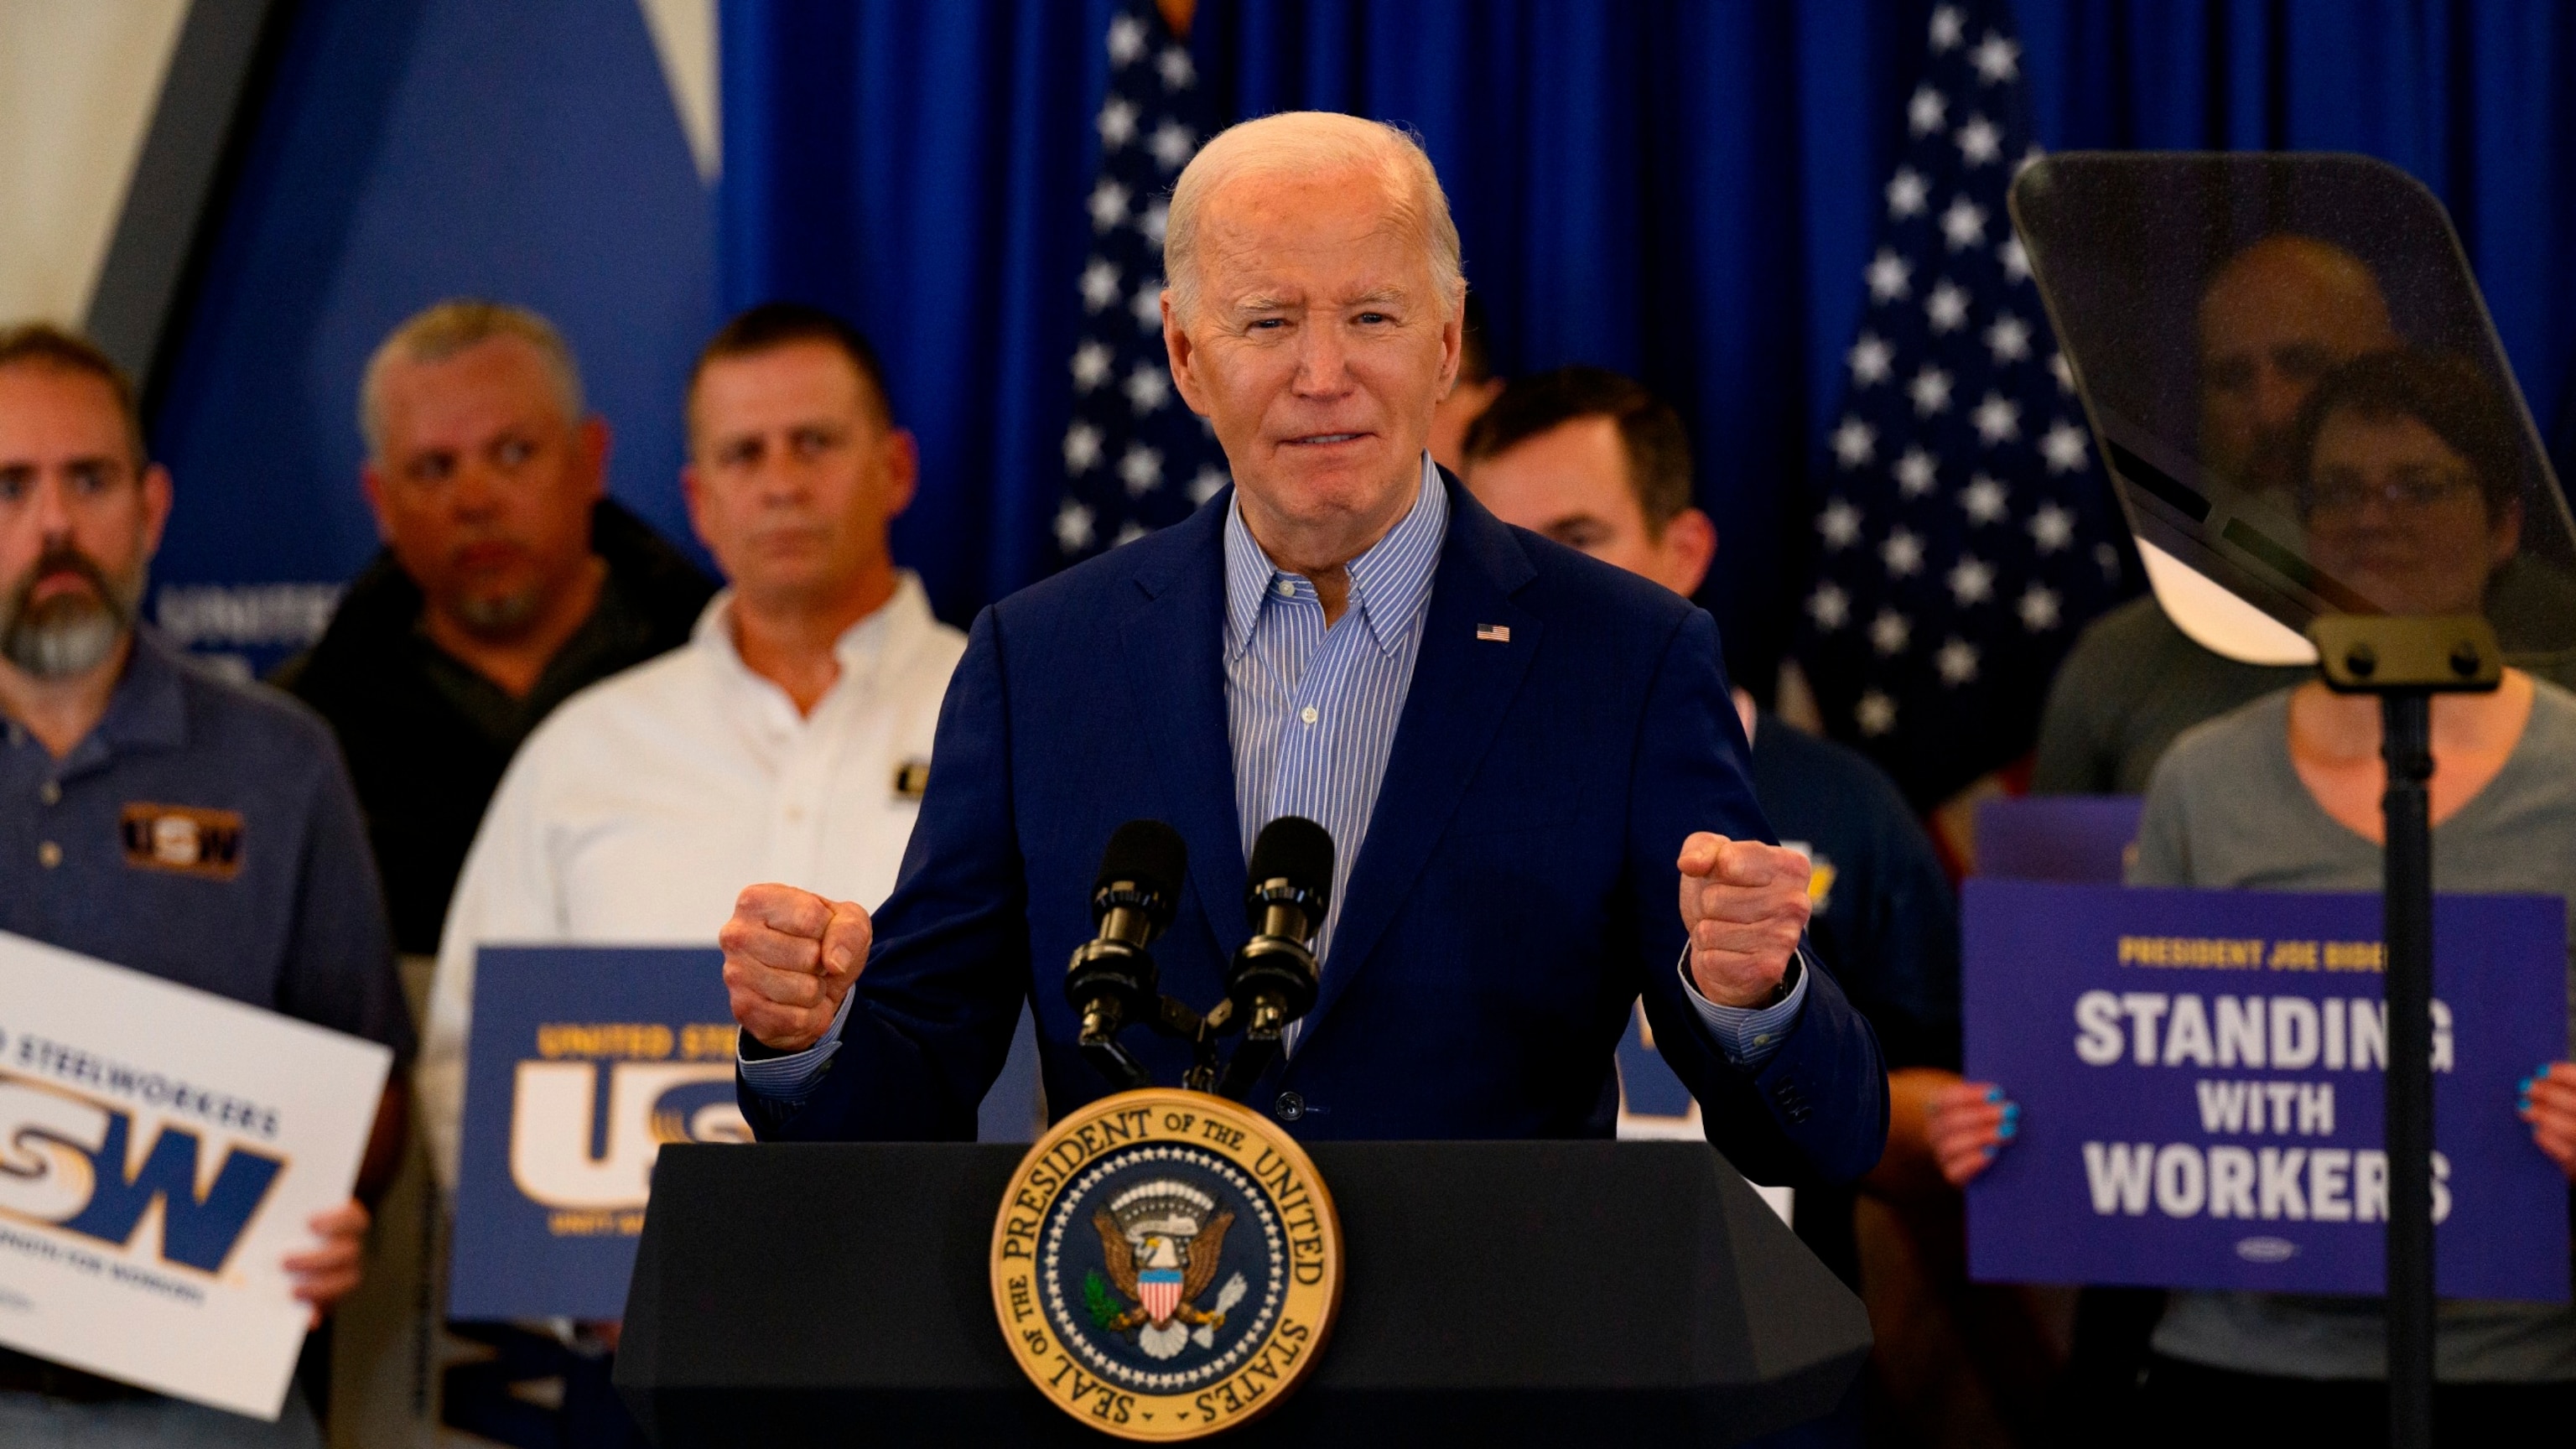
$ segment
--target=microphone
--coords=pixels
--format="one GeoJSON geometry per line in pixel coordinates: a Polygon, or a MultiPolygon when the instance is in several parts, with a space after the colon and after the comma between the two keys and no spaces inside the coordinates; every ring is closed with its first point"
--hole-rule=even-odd
{"type": "Polygon", "coordinates": [[[1322,926],[1329,905],[1334,859],[1333,840],[1321,826],[1304,818],[1283,815],[1265,826],[1255,841],[1245,899],[1248,923],[1255,933],[1237,953],[1230,969],[1226,993],[1233,1018],[1242,1023],[1247,1037],[1228,1064],[1220,1093],[1241,1100],[1278,1052],[1283,1030],[1313,1007],[1320,973],[1311,945],[1322,926]]]}
{"type": "Polygon", "coordinates": [[[1157,968],[1147,948],[1174,920],[1186,874],[1186,845],[1177,831],[1163,822],[1141,818],[1122,825],[1111,838],[1095,880],[1091,907],[1098,934],[1075,950],[1068,967],[1066,995],[1081,1017],[1080,1048],[1109,1081],[1125,1090],[1149,1085],[1149,1073],[1115,1038],[1127,1022],[1154,1019],[1161,1006],[1157,968]]]}

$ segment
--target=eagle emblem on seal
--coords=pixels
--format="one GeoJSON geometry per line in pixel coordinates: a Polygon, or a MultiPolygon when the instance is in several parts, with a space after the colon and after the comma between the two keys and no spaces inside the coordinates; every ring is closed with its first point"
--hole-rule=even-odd
{"type": "Polygon", "coordinates": [[[1095,1326],[1105,1332],[1131,1336],[1144,1353],[1157,1361],[1174,1358],[1193,1340],[1202,1348],[1213,1347],[1214,1333],[1248,1288],[1240,1271],[1230,1276],[1207,1309],[1197,1306],[1215,1279],[1233,1212],[1218,1209],[1213,1196],[1183,1181],[1158,1179],[1127,1188],[1095,1211],[1092,1221],[1101,1243],[1106,1272],[1090,1271],[1084,1283],[1085,1307],[1095,1326]]]}

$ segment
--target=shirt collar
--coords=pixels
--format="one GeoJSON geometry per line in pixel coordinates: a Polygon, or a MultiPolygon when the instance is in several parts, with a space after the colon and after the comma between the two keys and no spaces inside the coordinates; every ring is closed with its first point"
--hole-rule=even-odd
{"type": "MultiPolygon", "coordinates": [[[[56,768],[63,774],[92,768],[130,749],[175,748],[186,743],[186,705],[181,671],[186,668],[148,626],[136,626],[126,664],[97,723],[56,768]]],[[[13,743],[23,737],[23,726],[11,721],[9,734],[13,743]]]]}
{"type": "MultiPolygon", "coordinates": [[[[853,623],[834,641],[834,654],[841,671],[833,690],[853,679],[871,679],[877,668],[900,643],[926,630],[935,620],[917,574],[902,569],[895,594],[886,603],[853,623]]],[[[702,611],[692,630],[691,646],[711,651],[737,674],[756,678],[742,661],[733,636],[731,619],[736,593],[729,587],[717,591],[702,611]]]]}
{"type": "MultiPolygon", "coordinates": [[[[1425,452],[1415,503],[1383,538],[1348,563],[1352,602],[1382,654],[1398,648],[1428,597],[1448,519],[1448,501],[1435,466],[1425,452]]],[[[1227,652],[1234,656],[1248,646],[1277,580],[1290,576],[1278,569],[1250,533],[1237,496],[1229,505],[1225,544],[1228,607],[1227,652]]]]}

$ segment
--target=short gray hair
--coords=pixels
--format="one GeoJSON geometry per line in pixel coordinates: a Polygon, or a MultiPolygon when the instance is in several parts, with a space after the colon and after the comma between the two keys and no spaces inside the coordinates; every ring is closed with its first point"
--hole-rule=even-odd
{"type": "Polygon", "coordinates": [[[427,364],[445,360],[483,342],[497,338],[516,338],[535,349],[555,390],[567,422],[579,423],[586,415],[583,386],[577,362],[559,331],[540,314],[522,307],[475,298],[452,298],[438,302],[403,322],[377,347],[365,367],[360,392],[358,421],[372,457],[381,459],[384,441],[383,390],[385,373],[396,363],[427,364]]]}
{"type": "Polygon", "coordinates": [[[1164,241],[1164,271],[1178,314],[1190,316],[1198,304],[1197,250],[1201,211],[1208,197],[1229,181],[1252,174],[1315,175],[1344,170],[1372,171],[1383,181],[1393,212],[1420,231],[1429,249],[1428,260],[1443,303],[1453,314],[1463,300],[1465,288],[1460,237],[1436,171],[1416,137],[1400,127],[1339,113],[1310,111],[1280,113],[1236,124],[1212,138],[1180,173],[1170,205],[1164,241]]]}

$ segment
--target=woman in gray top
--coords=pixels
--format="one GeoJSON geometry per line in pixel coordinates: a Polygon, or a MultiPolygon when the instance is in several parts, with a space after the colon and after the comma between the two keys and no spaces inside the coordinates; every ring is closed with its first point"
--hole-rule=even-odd
{"type": "MultiPolygon", "coordinates": [[[[2491,573],[2514,555],[2520,504],[2480,480],[2503,471],[2482,386],[2445,359],[2393,352],[2350,364],[2321,387],[2300,430],[2309,462],[2302,504],[2318,564],[2399,612],[2478,611],[2491,573]]],[[[2375,698],[2334,695],[2314,681],[2263,698],[2184,734],[2154,770],[2130,881],[2137,885],[2319,891],[2374,890],[2382,881],[2380,718],[2375,698]]],[[[2381,1299],[2188,1291],[2175,1293],[2154,1333],[2146,1391],[2146,1442],[2280,1444],[2343,1436],[2385,1441],[2385,1327],[2381,1299]]],[[[2441,695],[2434,703],[2431,796],[2436,890],[2555,894],[2576,905],[2576,695],[2512,669],[2493,695],[2441,695]]],[[[2444,1301],[2438,1317],[2436,1427],[2443,1442],[2492,1443],[2537,1424],[2576,1425],[2576,1310],[2542,1304],[2444,1301]]],[[[2017,1134],[2019,1108],[1990,1083],[1968,1083],[1933,1103],[1931,1137],[1945,1176],[1964,1186],[2017,1134]]],[[[2576,1067],[2561,1061],[2526,1082],[2516,1104],[2539,1149],[2576,1180],[2576,1067]]]]}

